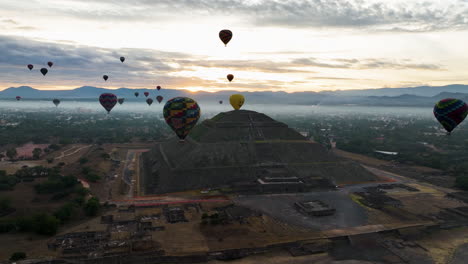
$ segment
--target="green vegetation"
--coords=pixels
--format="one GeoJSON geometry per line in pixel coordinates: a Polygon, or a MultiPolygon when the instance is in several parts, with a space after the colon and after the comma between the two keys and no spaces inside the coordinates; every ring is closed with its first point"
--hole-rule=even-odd
{"type": "Polygon", "coordinates": [[[17,154],[16,148],[11,148],[6,151],[6,155],[10,160],[14,160],[16,158],[17,154]]]}
{"type": "Polygon", "coordinates": [[[79,182],[77,178],[73,176],[64,176],[53,174],[55,175],[50,175],[46,181],[35,186],[35,189],[37,193],[44,194],[63,192],[67,192],[76,185],[80,183],[79,182]]]}
{"type": "Polygon", "coordinates": [[[11,200],[7,197],[0,197],[0,216],[6,215],[7,214],[15,210],[11,206],[11,200]]]}
{"type": "Polygon", "coordinates": [[[32,150],[33,158],[35,159],[39,159],[42,153],[42,149],[40,148],[34,148],[33,152],[32,150]]]}
{"type": "Polygon", "coordinates": [[[464,190],[468,191],[468,175],[458,175],[456,179],[456,186],[464,190]]]}
{"type": "Polygon", "coordinates": [[[100,205],[99,200],[97,197],[93,197],[89,199],[84,206],[84,210],[87,216],[96,216],[100,209],[100,205]]]}
{"type": "Polygon", "coordinates": [[[97,172],[95,172],[88,167],[83,167],[82,170],[82,174],[84,175],[85,179],[92,182],[96,182],[100,180],[101,178],[100,176],[95,173],[97,172]]]}
{"type": "Polygon", "coordinates": [[[22,252],[14,252],[11,256],[9,260],[12,261],[16,261],[24,259],[28,256],[26,256],[26,253],[22,252]]]}

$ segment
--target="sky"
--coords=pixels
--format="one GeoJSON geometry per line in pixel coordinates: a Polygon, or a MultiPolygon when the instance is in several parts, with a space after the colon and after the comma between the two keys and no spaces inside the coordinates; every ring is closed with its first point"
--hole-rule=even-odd
{"type": "Polygon", "coordinates": [[[165,88],[215,92],[221,90],[256,91],[283,91],[287,92],[362,89],[427,85],[468,84],[468,0],[256,0],[1,0],[0,5],[0,89],[25,85],[40,89],[71,89],[83,86],[93,86],[109,88],[151,88],[159,85],[165,88]],[[217,35],[221,29],[230,29],[234,36],[226,48],[217,35]],[[55,63],[46,76],[42,76],[39,71],[49,60],[55,63]],[[226,74],[234,74],[234,80],[229,84],[226,74]],[[30,72],[25,65],[34,64],[34,69],[30,72]],[[102,78],[103,74],[110,76],[106,83],[102,78]],[[120,55],[126,58],[124,64],[119,61],[120,55]]]}

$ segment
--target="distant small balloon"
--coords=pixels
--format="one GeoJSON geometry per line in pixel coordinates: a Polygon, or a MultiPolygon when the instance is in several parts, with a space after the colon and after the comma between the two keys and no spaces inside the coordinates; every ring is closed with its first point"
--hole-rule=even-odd
{"type": "Polygon", "coordinates": [[[123,63],[125,61],[125,57],[120,57],[120,61],[123,63]]]}
{"type": "Polygon", "coordinates": [[[53,99],[53,103],[56,107],[60,104],[60,100],[58,99],[53,99]]]}
{"type": "Polygon", "coordinates": [[[29,70],[32,70],[34,66],[32,64],[28,64],[27,66],[29,70]]]}
{"type": "Polygon", "coordinates": [[[21,100],[22,97],[20,96],[16,96],[16,100],[18,101],[21,100]]]}
{"type": "Polygon", "coordinates": [[[157,87],[158,92],[161,88],[161,86],[157,86],[157,87]]]}
{"type": "Polygon", "coordinates": [[[121,106],[123,104],[125,99],[123,98],[119,98],[118,101],[118,102],[121,106]]]}
{"type": "Polygon", "coordinates": [[[144,92],[145,97],[148,97],[149,93],[150,92],[144,92]]]}
{"type": "Polygon", "coordinates": [[[103,75],[103,79],[106,81],[107,81],[109,77],[107,75],[103,75]]]}
{"type": "Polygon", "coordinates": [[[222,104],[224,102],[221,100],[220,99],[219,104],[222,104]]]}
{"type": "Polygon", "coordinates": [[[139,96],[139,92],[135,92],[134,94],[136,98],[137,97],[139,96]]]}
{"type": "Polygon", "coordinates": [[[48,73],[48,70],[45,68],[41,68],[40,71],[44,76],[48,73]]]}
{"type": "Polygon", "coordinates": [[[225,45],[226,46],[230,40],[231,40],[233,35],[231,31],[227,29],[226,29],[219,31],[219,37],[221,40],[225,45]]]}
{"type": "Polygon", "coordinates": [[[161,103],[163,99],[163,96],[158,95],[156,98],[156,100],[159,102],[157,103],[161,103]]]}
{"type": "Polygon", "coordinates": [[[227,78],[229,81],[230,82],[233,80],[234,76],[235,75],[229,74],[228,73],[227,78]]]}
{"type": "Polygon", "coordinates": [[[153,99],[149,98],[146,100],[146,101],[149,106],[153,103],[153,99]]]}
{"type": "Polygon", "coordinates": [[[53,65],[53,62],[50,61],[46,64],[50,67],[54,66],[53,65]]]}

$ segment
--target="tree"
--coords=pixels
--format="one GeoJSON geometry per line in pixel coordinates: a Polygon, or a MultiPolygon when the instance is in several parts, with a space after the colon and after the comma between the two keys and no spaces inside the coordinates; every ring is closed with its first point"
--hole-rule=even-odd
{"type": "Polygon", "coordinates": [[[17,155],[17,153],[16,148],[11,148],[7,150],[6,153],[7,157],[11,160],[13,160],[17,155]]]}
{"type": "Polygon", "coordinates": [[[23,259],[27,258],[26,257],[26,253],[22,252],[15,252],[11,255],[10,260],[11,261],[17,261],[23,259]]]}
{"type": "Polygon", "coordinates": [[[456,186],[464,190],[468,190],[468,175],[461,175],[457,177],[455,182],[456,186]]]}
{"type": "Polygon", "coordinates": [[[1,197],[0,200],[0,216],[2,213],[6,213],[11,212],[12,209],[11,204],[11,200],[9,198],[5,197],[1,197]]]}
{"type": "Polygon", "coordinates": [[[86,157],[82,157],[79,159],[79,163],[82,164],[84,164],[88,162],[88,159],[86,157]]]}
{"type": "Polygon", "coordinates": [[[51,215],[41,213],[36,215],[33,218],[34,230],[37,234],[46,235],[53,235],[57,232],[60,222],[56,217],[51,215]]]}
{"type": "Polygon", "coordinates": [[[91,197],[86,203],[84,207],[85,212],[87,216],[93,216],[97,215],[98,211],[99,211],[100,207],[99,199],[96,197],[91,197]]]}
{"type": "Polygon", "coordinates": [[[40,148],[34,148],[33,152],[32,150],[33,158],[35,159],[39,159],[41,154],[42,154],[42,149],[40,148]]]}

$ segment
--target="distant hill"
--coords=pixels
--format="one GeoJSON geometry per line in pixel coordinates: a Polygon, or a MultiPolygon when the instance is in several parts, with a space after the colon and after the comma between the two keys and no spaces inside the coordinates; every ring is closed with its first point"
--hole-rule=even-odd
{"type": "MultiPolygon", "coordinates": [[[[263,91],[264,92],[243,92],[249,103],[266,104],[335,105],[351,104],[364,105],[425,106],[430,106],[440,99],[452,97],[468,101],[468,85],[459,85],[440,86],[425,86],[406,88],[390,88],[359,90],[341,91],[305,92],[298,92],[294,93],[263,91]]],[[[144,92],[149,92],[151,97],[161,95],[167,99],[179,96],[186,96],[202,102],[216,102],[220,100],[228,101],[229,96],[238,91],[222,91],[213,93],[205,92],[199,92],[193,93],[186,90],[164,89],[160,91],[153,89],[139,89],[121,88],[113,90],[109,89],[87,86],[80,87],[72,90],[38,90],[28,86],[23,86],[19,87],[10,87],[0,92],[0,99],[11,99],[17,96],[22,96],[25,100],[32,99],[47,99],[58,98],[63,100],[72,99],[94,99],[98,98],[100,94],[107,92],[113,93],[128,100],[137,100],[134,95],[137,90],[142,98],[144,92]]]]}

